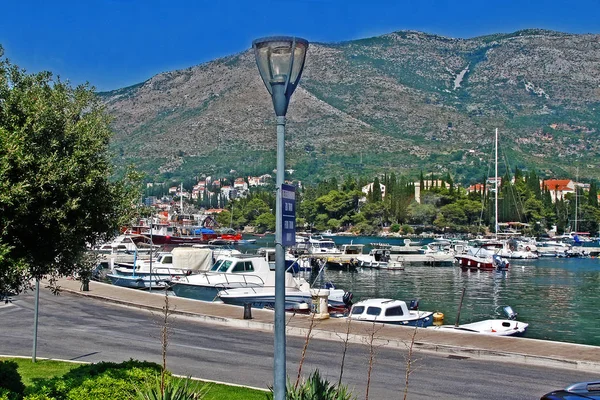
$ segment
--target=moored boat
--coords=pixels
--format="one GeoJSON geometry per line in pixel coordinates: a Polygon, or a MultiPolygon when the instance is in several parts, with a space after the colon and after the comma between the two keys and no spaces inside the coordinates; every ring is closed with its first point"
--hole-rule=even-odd
{"type": "Polygon", "coordinates": [[[359,301],[353,305],[349,316],[352,320],[385,323],[401,325],[425,327],[433,325],[433,312],[418,310],[418,301],[412,301],[410,308],[404,301],[392,299],[375,298],[359,301]]]}

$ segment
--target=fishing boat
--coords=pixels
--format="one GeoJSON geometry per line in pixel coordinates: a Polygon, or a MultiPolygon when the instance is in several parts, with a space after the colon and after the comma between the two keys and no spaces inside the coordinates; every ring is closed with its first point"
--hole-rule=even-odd
{"type": "Polygon", "coordinates": [[[418,310],[418,300],[412,300],[409,307],[404,301],[392,299],[378,298],[374,299],[369,299],[357,302],[352,307],[350,313],[349,318],[353,320],[371,322],[376,322],[400,325],[424,327],[433,325],[433,312],[418,310]]]}

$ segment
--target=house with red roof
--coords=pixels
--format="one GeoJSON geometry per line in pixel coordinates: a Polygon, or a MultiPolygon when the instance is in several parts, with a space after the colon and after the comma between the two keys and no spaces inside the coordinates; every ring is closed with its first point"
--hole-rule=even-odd
{"type": "Polygon", "coordinates": [[[542,189],[546,189],[549,190],[551,197],[553,202],[564,199],[567,193],[575,193],[575,187],[576,183],[569,179],[550,179],[542,181],[542,189]]]}

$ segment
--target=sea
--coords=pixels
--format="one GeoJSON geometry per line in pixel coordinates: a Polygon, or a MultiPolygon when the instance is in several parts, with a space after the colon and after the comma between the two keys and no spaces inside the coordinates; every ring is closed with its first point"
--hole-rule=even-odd
{"type": "MultiPolygon", "coordinates": [[[[555,341],[600,346],[600,258],[541,258],[536,260],[511,260],[509,271],[464,271],[457,265],[440,267],[407,265],[403,271],[393,271],[359,268],[352,270],[325,270],[323,276],[311,277],[316,283],[331,282],[338,288],[352,292],[354,301],[369,298],[388,298],[409,301],[417,298],[420,310],[444,313],[444,324],[455,324],[458,318],[461,324],[492,318],[504,318],[502,310],[507,304],[518,313],[517,320],[530,324],[525,337],[555,341]]],[[[403,239],[384,237],[347,237],[333,236],[333,240],[339,245],[349,243],[364,244],[367,252],[371,243],[388,243],[394,245],[404,245],[403,239]]],[[[254,252],[261,247],[274,247],[274,235],[262,237],[246,237],[256,239],[256,243],[240,245],[240,251],[254,252]]]]}

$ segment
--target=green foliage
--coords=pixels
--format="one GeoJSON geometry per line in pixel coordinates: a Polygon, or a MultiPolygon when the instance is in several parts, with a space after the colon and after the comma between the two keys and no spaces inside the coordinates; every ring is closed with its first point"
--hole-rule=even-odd
{"type": "Polygon", "coordinates": [[[120,219],[129,206],[124,183],[117,184],[110,181],[112,169],[107,147],[111,136],[108,118],[99,100],[88,86],[72,88],[47,72],[30,75],[0,58],[0,272],[0,291],[8,287],[19,292],[31,278],[69,274],[77,269],[88,246],[107,239],[118,230],[120,219]]]}
{"type": "Polygon", "coordinates": [[[13,398],[20,399],[24,392],[25,386],[22,382],[21,377],[18,371],[18,363],[11,361],[0,361],[0,396],[5,389],[3,396],[5,396],[9,399],[13,398]]]}
{"type": "Polygon", "coordinates": [[[154,380],[150,380],[141,386],[136,387],[136,394],[134,398],[140,400],[199,400],[204,399],[211,387],[210,384],[194,381],[190,378],[184,379],[168,377],[162,385],[160,376],[156,376],[154,380]]]}
{"type": "Polygon", "coordinates": [[[401,226],[400,232],[404,234],[412,234],[414,233],[414,229],[409,225],[406,224],[401,226]]]}
{"type": "Polygon", "coordinates": [[[401,225],[397,223],[393,223],[395,224],[390,225],[390,232],[394,233],[398,233],[400,231],[401,227],[401,225]]]}
{"type": "Polygon", "coordinates": [[[29,400],[38,399],[51,399],[60,400],[64,399],[77,400],[93,399],[98,400],[128,400],[137,394],[135,388],[154,378],[160,372],[161,368],[158,364],[131,360],[120,364],[107,362],[85,365],[72,370],[61,377],[40,380],[27,390],[25,399],[29,400]]]}
{"type": "Polygon", "coordinates": [[[254,221],[257,233],[263,233],[267,231],[271,231],[271,232],[275,230],[276,218],[274,214],[267,212],[269,213],[264,213],[258,216],[254,221]]]}
{"type": "MultiPolygon", "coordinates": [[[[328,380],[320,376],[319,370],[317,369],[311,374],[307,380],[303,381],[298,385],[294,385],[288,379],[286,391],[286,400],[351,400],[356,398],[348,388],[344,385],[338,385],[330,383],[328,380]]],[[[272,395],[266,397],[272,399],[272,395]]]]}

